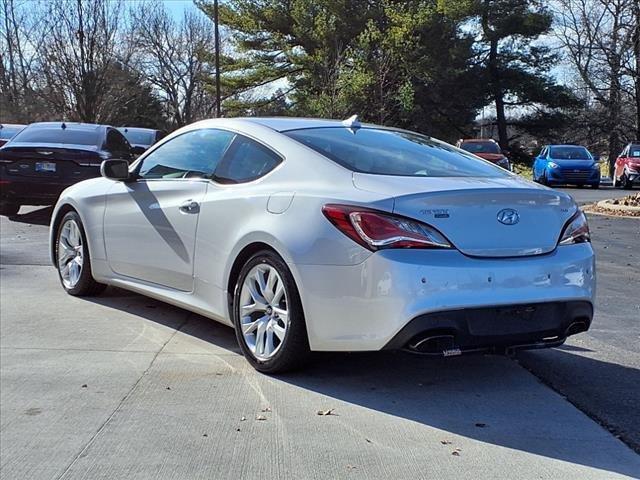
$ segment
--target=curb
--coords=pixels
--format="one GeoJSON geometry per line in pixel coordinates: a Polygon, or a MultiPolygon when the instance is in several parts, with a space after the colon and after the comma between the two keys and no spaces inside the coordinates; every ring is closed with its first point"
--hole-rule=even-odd
{"type": "Polygon", "coordinates": [[[640,212],[640,207],[629,206],[621,205],[617,205],[610,203],[613,200],[609,199],[598,201],[596,205],[600,208],[616,211],[627,212],[640,212]]]}

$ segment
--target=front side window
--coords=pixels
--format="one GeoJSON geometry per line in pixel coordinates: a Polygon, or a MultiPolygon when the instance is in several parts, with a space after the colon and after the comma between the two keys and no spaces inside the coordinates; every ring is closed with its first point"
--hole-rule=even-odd
{"type": "Polygon", "coordinates": [[[202,129],[187,132],[174,138],[163,144],[151,152],[143,159],[138,172],[139,177],[147,179],[205,178],[210,177],[235,136],[235,133],[213,129],[202,129]]]}
{"type": "Polygon", "coordinates": [[[214,176],[215,181],[222,183],[242,183],[251,181],[259,178],[269,172],[279,164],[282,160],[279,156],[269,149],[258,143],[242,135],[238,135],[229,149],[225,157],[216,170],[214,176]]]}
{"type": "Polygon", "coordinates": [[[324,127],[285,131],[284,134],[315,150],[326,157],[353,171],[372,174],[419,177],[501,177],[509,175],[503,169],[481,160],[474,156],[445,143],[417,134],[400,131],[363,127],[354,131],[343,127],[324,127]]]}

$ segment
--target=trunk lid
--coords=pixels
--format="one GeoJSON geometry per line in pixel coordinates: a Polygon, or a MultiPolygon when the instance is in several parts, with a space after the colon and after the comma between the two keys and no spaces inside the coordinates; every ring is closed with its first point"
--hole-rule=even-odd
{"type": "Polygon", "coordinates": [[[62,178],[78,176],[82,174],[82,170],[86,167],[96,168],[100,166],[102,159],[99,154],[98,147],[83,145],[57,144],[40,144],[12,143],[0,149],[0,162],[5,165],[7,172],[16,176],[51,178],[62,178]]]}
{"type": "Polygon", "coordinates": [[[555,249],[563,227],[576,210],[576,205],[568,195],[538,186],[519,177],[509,176],[490,178],[394,177],[354,173],[354,184],[356,188],[388,195],[394,197],[394,212],[426,223],[436,228],[450,240],[458,250],[467,255],[481,257],[505,257],[528,256],[548,253],[555,249]]]}

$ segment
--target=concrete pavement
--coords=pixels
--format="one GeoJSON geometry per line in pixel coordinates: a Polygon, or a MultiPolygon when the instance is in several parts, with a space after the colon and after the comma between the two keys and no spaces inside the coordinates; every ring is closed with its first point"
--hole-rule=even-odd
{"type": "MultiPolygon", "coordinates": [[[[10,479],[125,479],[264,478],[499,478],[588,479],[640,477],[640,456],[515,362],[504,357],[476,356],[447,359],[429,359],[394,353],[319,355],[307,371],[272,378],[254,372],[239,354],[232,330],[202,317],[113,287],[97,298],[81,299],[70,297],[59,286],[55,270],[46,263],[46,226],[12,222],[0,217],[0,444],[1,450],[0,477],[10,479]],[[316,413],[333,409],[329,416],[316,413]]],[[[578,366],[588,378],[591,365],[582,359],[578,366]]],[[[29,221],[42,222],[37,211],[29,221]]]]}

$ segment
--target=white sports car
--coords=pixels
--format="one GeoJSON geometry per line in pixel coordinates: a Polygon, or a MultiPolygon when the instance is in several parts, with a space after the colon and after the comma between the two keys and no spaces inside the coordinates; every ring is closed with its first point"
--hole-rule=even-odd
{"type": "Polygon", "coordinates": [[[51,255],[64,289],[72,295],[98,294],[107,283],[177,305],[234,327],[243,353],[256,369],[272,373],[300,366],[311,351],[363,351],[397,349],[448,356],[473,351],[504,351],[560,345],[568,336],[590,328],[595,290],[594,258],[586,218],[568,195],[537,185],[445,143],[409,131],[363,124],[353,117],[345,121],[284,118],[209,119],[181,128],[152,147],[131,166],[124,160],[104,160],[100,178],[83,181],[64,191],[55,208],[51,226],[51,255]]]}

